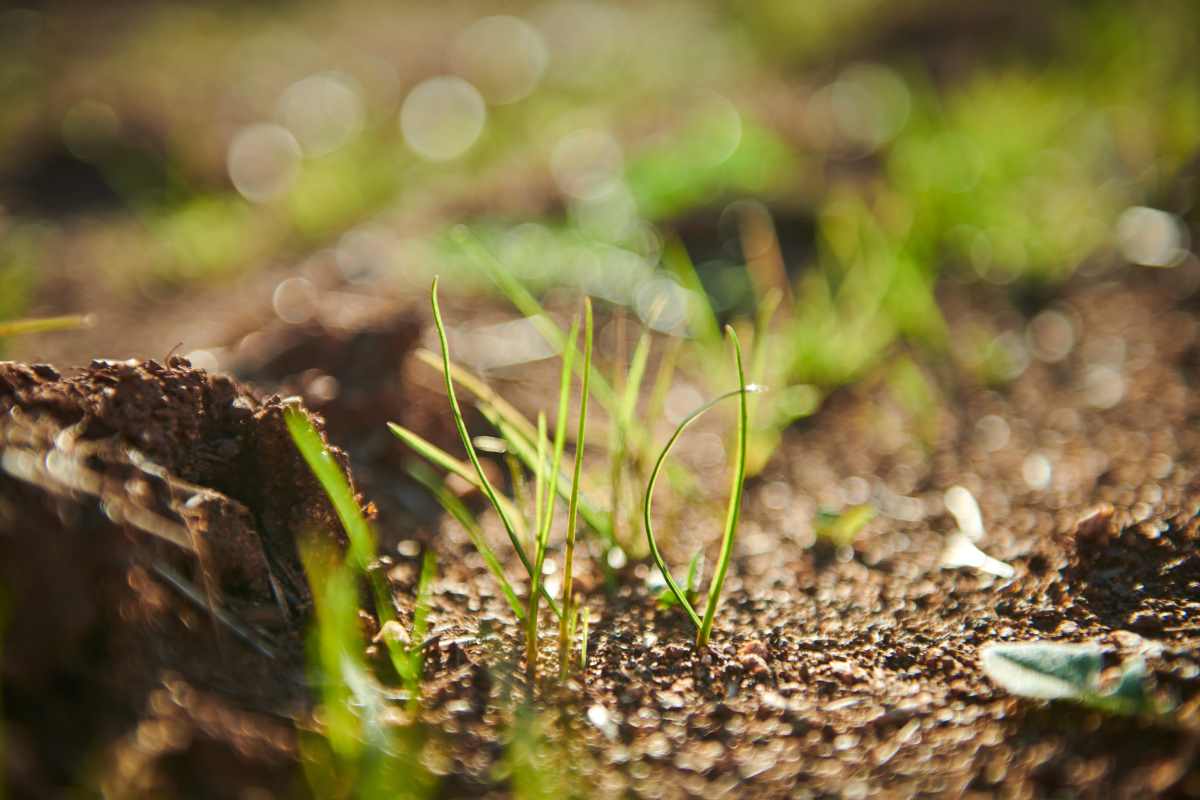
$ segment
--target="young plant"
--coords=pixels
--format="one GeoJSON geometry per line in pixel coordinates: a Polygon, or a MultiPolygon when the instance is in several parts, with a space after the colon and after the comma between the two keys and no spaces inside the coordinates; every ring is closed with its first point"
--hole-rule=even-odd
{"type": "Polygon", "coordinates": [[[565,679],[569,670],[570,650],[576,616],[573,580],[573,564],[576,539],[576,529],[583,458],[584,454],[593,342],[593,314],[590,298],[585,298],[584,311],[584,353],[578,429],[576,438],[572,487],[568,508],[567,530],[564,561],[563,598],[563,612],[560,618],[559,648],[560,664],[560,679],[565,679]]]}
{"type": "MultiPolygon", "coordinates": [[[[345,531],[350,544],[345,566],[365,578],[369,585],[381,628],[397,627],[395,607],[385,578],[372,568],[376,555],[376,542],[374,532],[363,514],[343,471],[325,447],[320,436],[303,411],[290,406],[285,412],[285,423],[297,448],[326,493],[345,531]]],[[[420,642],[409,636],[410,646],[406,647],[398,637],[386,637],[385,644],[393,666],[414,698],[419,692],[420,670],[413,667],[415,657],[410,647],[420,648],[420,642]]]]}
{"type": "MultiPolygon", "coordinates": [[[[512,503],[503,501],[487,477],[466,426],[454,387],[447,338],[438,300],[438,281],[435,277],[431,290],[431,308],[442,352],[444,381],[453,419],[461,442],[467,454],[479,486],[494,508],[514,549],[531,580],[531,586],[534,582],[534,566],[521,543],[514,521],[521,515],[512,513],[512,503]]],[[[548,607],[561,618],[562,614],[554,600],[539,582],[539,590],[546,599],[548,607]]],[[[393,425],[392,430],[398,434],[402,429],[393,425]]]]}
{"type": "MultiPolygon", "coordinates": [[[[313,594],[317,622],[309,645],[315,681],[320,687],[320,727],[315,731],[300,731],[300,745],[305,775],[314,795],[323,797],[408,798],[412,800],[432,796],[436,781],[421,764],[425,735],[413,725],[397,726],[389,707],[396,698],[374,679],[363,656],[364,646],[358,623],[359,592],[356,570],[331,549],[313,541],[301,546],[301,555],[313,594]]],[[[422,604],[419,599],[413,637],[424,637],[422,604]]],[[[427,588],[433,558],[427,557],[421,583],[427,588]]],[[[418,597],[427,596],[428,588],[418,590],[418,597]]]]}
{"type": "Polygon", "coordinates": [[[1115,685],[1106,689],[1101,689],[1102,651],[1093,644],[1068,644],[1048,642],[1026,642],[1022,643],[989,643],[981,649],[981,664],[986,674],[996,683],[1013,694],[1032,699],[1069,701],[1108,713],[1123,715],[1154,715],[1164,711],[1150,694],[1146,667],[1140,657],[1125,663],[1115,685]]]}
{"type": "Polygon", "coordinates": [[[726,328],[732,346],[739,385],[737,389],[719,396],[693,412],[680,423],[661,452],[650,474],[643,503],[643,518],[649,547],[654,560],[675,599],[697,629],[696,643],[698,648],[706,647],[709,641],[715,615],[728,569],[739,520],[745,479],[746,445],[748,423],[747,393],[758,388],[746,385],[739,340],[731,326],[726,328]],[[726,515],[721,548],[714,575],[709,587],[707,602],[703,619],[697,612],[684,591],[673,578],[660,552],[653,530],[651,511],[653,493],[658,476],[671,449],[686,428],[701,415],[723,400],[735,396],[739,399],[737,441],[730,499],[726,515]]]}
{"type": "MultiPolygon", "coordinates": [[[[551,486],[546,492],[545,507],[538,506],[537,548],[527,616],[526,645],[526,669],[531,686],[536,674],[538,633],[537,629],[540,581],[544,565],[557,494],[556,486],[551,486]]],[[[580,321],[576,320],[572,326],[564,347],[553,446],[548,476],[556,485],[565,444],[566,422],[572,371],[580,321]]],[[[538,486],[544,485],[541,479],[545,439],[544,416],[539,416],[538,443],[539,454],[537,468],[538,486]]]]}

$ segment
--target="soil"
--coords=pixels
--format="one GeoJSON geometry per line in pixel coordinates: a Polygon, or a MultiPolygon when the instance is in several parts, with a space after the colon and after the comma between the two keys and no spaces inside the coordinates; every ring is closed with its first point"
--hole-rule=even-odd
{"type": "Polygon", "coordinates": [[[78,783],[99,784],[117,795],[132,796],[157,788],[219,793],[249,765],[287,777],[294,761],[292,728],[280,714],[306,707],[302,633],[311,603],[295,545],[302,536],[328,536],[343,544],[336,516],[288,437],[280,397],[258,398],[230,379],[193,369],[184,358],[166,362],[97,362],[66,378],[47,365],[0,364],[0,429],[4,445],[0,491],[0,570],[6,592],[4,684],[6,775],[18,796],[46,796],[78,783]],[[217,606],[234,625],[218,624],[209,604],[217,606]]]}
{"type": "MultiPolygon", "coordinates": [[[[309,601],[295,551],[300,536],[339,530],[323,496],[285,436],[282,392],[320,408],[334,442],[350,452],[365,496],[380,502],[377,522],[398,605],[409,613],[422,548],[438,554],[421,719],[432,737],[427,761],[445,797],[503,795],[512,790],[503,760],[515,708],[533,691],[550,753],[563,752],[564,778],[589,795],[651,797],[1200,795],[1200,630],[1193,621],[1200,612],[1200,405],[1193,390],[1200,352],[1194,278],[1137,272],[1079,280],[1040,308],[1020,308],[1002,290],[947,286],[941,299],[957,343],[977,329],[1014,332],[1020,375],[991,388],[964,367],[961,352],[939,360],[911,354],[935,400],[914,405],[888,376],[833,394],[816,415],[791,430],[765,472],[750,484],[725,600],[710,650],[697,653],[684,617],[658,607],[645,562],[625,566],[612,593],[586,557],[578,579],[592,618],[587,669],[564,686],[552,680],[527,687],[512,614],[466,536],[406,481],[382,422],[395,419],[451,444],[442,398],[410,353],[428,323],[407,306],[384,304],[351,324],[268,324],[245,346],[246,330],[230,330],[228,364],[258,388],[192,367],[186,360],[99,362],[66,375],[42,365],[0,365],[5,450],[0,485],[0,568],[7,591],[3,685],[7,778],[14,796],[47,796],[80,784],[104,787],[112,796],[212,796],[254,788],[304,797],[295,731],[312,723],[303,644],[309,601]],[[1157,692],[1179,704],[1176,723],[1113,717],[1075,707],[1018,700],[992,685],[977,666],[982,643],[1034,639],[1101,642],[1110,666],[1137,654],[1148,660],[1157,692]],[[940,497],[949,486],[964,485],[978,498],[988,531],[980,547],[1016,569],[1011,580],[941,565],[941,554],[955,526],[940,497]],[[882,512],[846,550],[813,539],[813,513],[870,499],[882,512]]],[[[714,554],[724,473],[714,470],[708,501],[677,505],[663,531],[669,562],[685,563],[698,542],[714,554]]],[[[552,621],[546,617],[542,675],[554,675],[552,621]]],[[[490,522],[498,553],[510,552],[490,522]]]]}

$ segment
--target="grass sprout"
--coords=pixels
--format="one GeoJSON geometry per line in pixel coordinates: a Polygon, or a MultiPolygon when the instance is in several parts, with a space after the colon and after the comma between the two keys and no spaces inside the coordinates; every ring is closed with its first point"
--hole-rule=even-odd
{"type": "MultiPolygon", "coordinates": [[[[300,742],[305,776],[315,796],[376,798],[396,797],[414,800],[431,796],[437,782],[421,764],[425,736],[413,725],[398,726],[389,705],[399,698],[380,685],[369,670],[363,656],[364,646],[358,622],[359,597],[355,569],[327,544],[313,539],[301,545],[301,555],[313,594],[317,622],[310,640],[311,663],[321,692],[317,731],[301,731],[300,742]]],[[[432,555],[426,557],[417,607],[418,625],[427,601],[432,555]]]]}
{"type": "MultiPolygon", "coordinates": [[[[545,507],[539,509],[535,563],[527,617],[526,642],[526,667],[530,683],[536,677],[538,632],[537,628],[540,582],[545,560],[557,494],[554,486],[545,492],[545,507]]],[[[580,322],[576,319],[572,324],[563,352],[554,440],[548,474],[557,483],[562,458],[565,446],[566,418],[568,412],[571,378],[580,322]]],[[[544,415],[539,415],[538,444],[539,455],[537,473],[541,475],[545,449],[544,442],[544,415]]]]}
{"type": "Polygon", "coordinates": [[[560,653],[560,678],[565,679],[569,669],[569,652],[575,617],[573,569],[580,487],[585,446],[590,377],[592,372],[593,328],[593,313],[590,298],[584,298],[584,349],[578,430],[576,436],[573,478],[568,510],[567,529],[564,562],[563,591],[563,611],[560,621],[559,647],[560,653]]]}
{"type": "MultiPolygon", "coordinates": [[[[438,281],[435,277],[431,290],[431,305],[434,321],[443,355],[443,376],[453,419],[461,441],[477,477],[479,485],[497,513],[508,537],[529,577],[533,580],[534,567],[521,543],[514,521],[521,516],[515,513],[512,504],[501,498],[487,477],[466,426],[456,394],[450,364],[448,343],[438,301],[438,281]]],[[[557,616],[562,616],[557,605],[542,586],[541,591],[545,597],[548,605],[557,616]]],[[[400,426],[392,426],[393,432],[400,426]]]]}
{"type": "MultiPolygon", "coordinates": [[[[285,421],[290,435],[308,466],[318,480],[332,504],[350,543],[347,561],[351,569],[366,578],[369,585],[381,626],[397,623],[394,603],[385,578],[372,568],[376,553],[376,542],[374,532],[362,512],[357,499],[345,475],[324,444],[320,435],[302,410],[290,406],[285,412],[285,421]]],[[[397,640],[389,639],[385,642],[393,667],[415,695],[419,688],[419,671],[414,674],[411,653],[397,640]]]]}
{"type": "Polygon", "coordinates": [[[747,394],[759,387],[746,385],[740,345],[733,327],[726,327],[734,354],[739,387],[714,398],[694,411],[681,421],[659,455],[650,474],[643,502],[643,518],[648,544],[653,558],[676,601],[697,629],[697,647],[707,646],[731,556],[739,519],[745,478],[746,438],[748,425],[747,394]],[[651,511],[654,488],[665,461],[671,449],[687,427],[706,412],[724,400],[735,396],[739,398],[739,406],[736,455],[732,479],[732,489],[726,515],[721,548],[714,575],[709,587],[707,604],[703,618],[699,615],[685,592],[673,578],[658,547],[651,518],[651,511]]]}

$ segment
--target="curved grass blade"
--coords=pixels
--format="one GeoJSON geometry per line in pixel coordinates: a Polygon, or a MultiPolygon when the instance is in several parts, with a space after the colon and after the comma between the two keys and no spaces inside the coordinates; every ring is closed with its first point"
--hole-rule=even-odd
{"type": "Polygon", "coordinates": [[[696,628],[698,646],[706,646],[711,628],[711,620],[716,608],[715,596],[719,595],[727,569],[740,510],[742,489],[744,484],[745,432],[747,419],[746,410],[746,394],[760,390],[758,386],[746,385],[741,363],[740,348],[732,329],[726,328],[732,339],[739,376],[739,388],[725,393],[711,400],[692,412],[680,422],[660,453],[650,473],[643,503],[643,521],[651,554],[675,600],[685,612],[696,628]],[[667,456],[686,428],[697,419],[722,401],[735,396],[739,397],[739,416],[738,453],[733,477],[734,490],[727,515],[720,559],[710,589],[705,618],[701,618],[689,600],[685,591],[673,577],[659,549],[653,529],[651,514],[653,492],[667,456]]]}
{"type": "MultiPolygon", "coordinates": [[[[686,593],[675,580],[665,562],[658,547],[651,519],[652,500],[654,489],[667,457],[675,444],[683,433],[694,421],[721,402],[741,394],[742,390],[735,389],[719,395],[696,409],[681,421],[659,454],[650,472],[647,487],[643,501],[643,521],[651,554],[676,602],[682,607],[698,630],[702,624],[701,618],[687,598],[686,593]]],[[[749,386],[744,391],[756,391],[757,387],[749,386]]]]}
{"type": "MultiPolygon", "coordinates": [[[[450,402],[452,415],[462,443],[479,479],[481,487],[496,511],[512,544],[528,574],[532,576],[533,566],[521,545],[513,520],[513,516],[509,511],[511,504],[502,504],[497,493],[485,473],[466,427],[454,388],[454,383],[451,374],[448,344],[437,296],[438,280],[435,276],[431,290],[431,308],[443,356],[443,374],[448,398],[450,402]]],[[[551,597],[547,593],[546,598],[549,606],[557,615],[561,613],[551,597]]]]}
{"type": "Polygon", "coordinates": [[[704,647],[708,643],[716,611],[732,554],[732,549],[740,516],[745,479],[748,423],[748,403],[740,343],[732,326],[725,327],[733,348],[739,384],[739,409],[735,463],[730,499],[726,517],[722,544],[715,571],[708,593],[706,612],[697,640],[697,647],[704,647]]]}

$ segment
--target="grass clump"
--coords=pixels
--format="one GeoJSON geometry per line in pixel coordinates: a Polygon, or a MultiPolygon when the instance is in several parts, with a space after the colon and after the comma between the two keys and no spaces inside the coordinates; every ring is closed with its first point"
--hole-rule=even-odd
{"type": "Polygon", "coordinates": [[[423,667],[422,646],[426,636],[430,594],[436,566],[432,551],[425,553],[416,593],[411,629],[406,631],[398,620],[386,579],[375,569],[375,536],[343,471],[331,455],[307,416],[296,407],[285,411],[286,425],[296,446],[328,496],[350,541],[345,556],[315,537],[301,543],[301,556],[314,600],[316,623],[310,642],[310,663],[321,696],[316,729],[300,732],[306,778],[317,797],[418,798],[431,797],[436,783],[420,761],[425,744],[423,734],[396,705],[406,700],[410,711],[417,709],[423,667]],[[365,646],[359,624],[359,581],[366,579],[381,624],[380,636],[404,691],[391,691],[378,681],[364,660],[365,646]]]}
{"type": "Polygon", "coordinates": [[[566,677],[569,669],[570,642],[573,638],[576,615],[573,580],[573,571],[579,492],[584,455],[593,337],[593,315],[590,300],[585,300],[584,353],[579,421],[576,442],[572,486],[568,509],[566,544],[564,564],[563,611],[560,621],[559,648],[560,668],[560,679],[566,677]]]}
{"type": "MultiPolygon", "coordinates": [[[[444,508],[466,527],[469,536],[500,583],[516,616],[525,624],[527,671],[531,678],[536,674],[538,610],[542,599],[560,621],[560,672],[564,677],[569,669],[571,644],[575,636],[578,612],[574,596],[573,573],[578,518],[582,516],[597,530],[605,531],[604,518],[583,501],[580,490],[592,367],[593,316],[590,301],[584,304],[584,345],[580,417],[572,478],[566,479],[559,470],[565,446],[566,421],[579,327],[578,320],[561,340],[563,361],[553,446],[548,442],[546,417],[540,414],[536,428],[519,412],[464,369],[452,363],[437,294],[437,279],[431,288],[431,306],[441,348],[440,370],[444,379],[452,417],[471,468],[397,424],[390,425],[391,430],[423,458],[468,480],[487,496],[530,580],[530,597],[523,608],[495,556],[485,542],[477,522],[462,505],[427,477],[421,481],[431,487],[444,508]],[[509,452],[517,457],[511,463],[522,463],[534,476],[533,513],[528,518],[514,502],[498,492],[484,473],[475,443],[468,432],[454,383],[462,383],[476,395],[481,410],[498,429],[509,452]],[[557,496],[568,498],[568,512],[562,605],[557,604],[541,580],[557,496]],[[532,560],[519,532],[532,532],[532,560]]],[[[514,484],[523,478],[514,468],[514,484]]]]}

